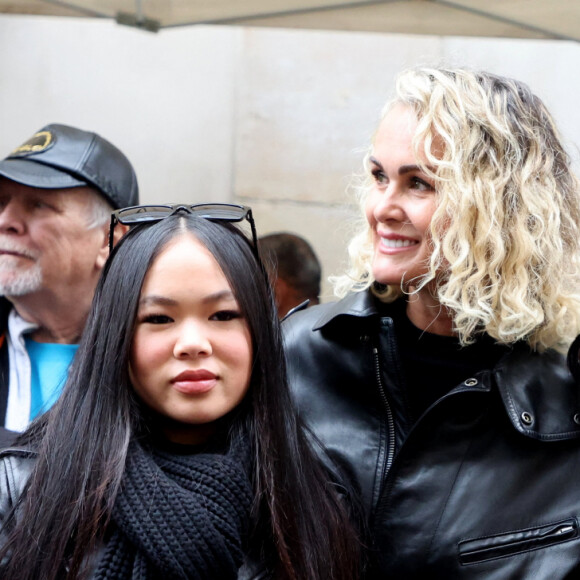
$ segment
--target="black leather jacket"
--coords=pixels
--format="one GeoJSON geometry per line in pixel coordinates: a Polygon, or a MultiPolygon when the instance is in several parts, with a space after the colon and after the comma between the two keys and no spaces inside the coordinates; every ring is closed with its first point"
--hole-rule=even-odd
{"type": "Polygon", "coordinates": [[[434,403],[414,425],[408,420],[392,318],[380,316],[369,292],[350,295],[338,303],[327,304],[292,314],[284,324],[290,380],[301,415],[323,444],[329,456],[359,493],[373,544],[368,578],[412,579],[483,579],[487,580],[580,578],[580,391],[559,353],[533,353],[524,345],[517,345],[492,369],[466,379],[434,403]]]}

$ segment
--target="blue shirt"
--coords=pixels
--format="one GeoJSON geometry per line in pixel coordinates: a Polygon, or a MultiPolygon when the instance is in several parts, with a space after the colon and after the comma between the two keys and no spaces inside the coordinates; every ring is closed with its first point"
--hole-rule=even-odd
{"type": "Polygon", "coordinates": [[[36,416],[49,409],[57,399],[61,392],[65,382],[70,364],[79,346],[72,344],[39,343],[26,336],[25,343],[31,361],[31,397],[30,420],[33,420],[36,416]]]}

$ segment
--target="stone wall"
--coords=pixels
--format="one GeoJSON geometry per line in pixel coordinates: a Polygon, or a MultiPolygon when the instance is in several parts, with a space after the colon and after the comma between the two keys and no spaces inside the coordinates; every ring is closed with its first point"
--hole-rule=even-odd
{"type": "MultiPolygon", "coordinates": [[[[325,277],[342,269],[350,217],[356,212],[346,191],[352,173],[357,171],[385,100],[391,94],[394,75],[407,66],[443,62],[484,68],[527,81],[553,111],[575,157],[580,124],[577,108],[580,81],[573,71],[580,69],[580,45],[572,42],[487,39],[205,26],[172,29],[153,34],[116,25],[110,21],[0,15],[0,155],[4,155],[48,122],[61,122],[97,131],[118,145],[133,161],[140,180],[143,202],[170,202],[235,201],[253,206],[259,233],[287,230],[297,232],[309,239],[322,259],[325,277]]],[[[330,286],[323,284],[323,300],[331,299],[330,286]]]]}

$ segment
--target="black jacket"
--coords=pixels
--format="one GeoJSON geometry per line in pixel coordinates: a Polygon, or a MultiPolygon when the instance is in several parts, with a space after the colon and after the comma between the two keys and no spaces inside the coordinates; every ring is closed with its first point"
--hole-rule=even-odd
{"type": "Polygon", "coordinates": [[[6,339],[8,315],[13,305],[5,298],[0,296],[0,426],[4,426],[5,424],[9,386],[9,363],[8,348],[6,339]]]}
{"type": "Polygon", "coordinates": [[[392,318],[379,315],[372,295],[364,291],[339,301],[292,314],[284,323],[290,381],[301,415],[323,444],[330,458],[359,494],[373,544],[370,557],[372,564],[367,577],[407,580],[430,579],[547,579],[580,578],[580,391],[559,353],[534,353],[525,345],[517,345],[492,369],[467,378],[433,404],[413,425],[408,417],[392,318]]]}

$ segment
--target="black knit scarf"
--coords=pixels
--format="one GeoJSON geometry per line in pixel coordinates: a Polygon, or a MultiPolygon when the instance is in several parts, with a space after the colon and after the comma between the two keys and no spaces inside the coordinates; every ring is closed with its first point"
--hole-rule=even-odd
{"type": "Polygon", "coordinates": [[[234,580],[243,559],[249,524],[249,514],[253,495],[242,455],[231,451],[224,455],[216,454],[175,455],[158,450],[146,451],[134,441],[130,446],[121,490],[116,500],[112,516],[113,525],[94,577],[99,580],[206,579],[234,580]]]}

